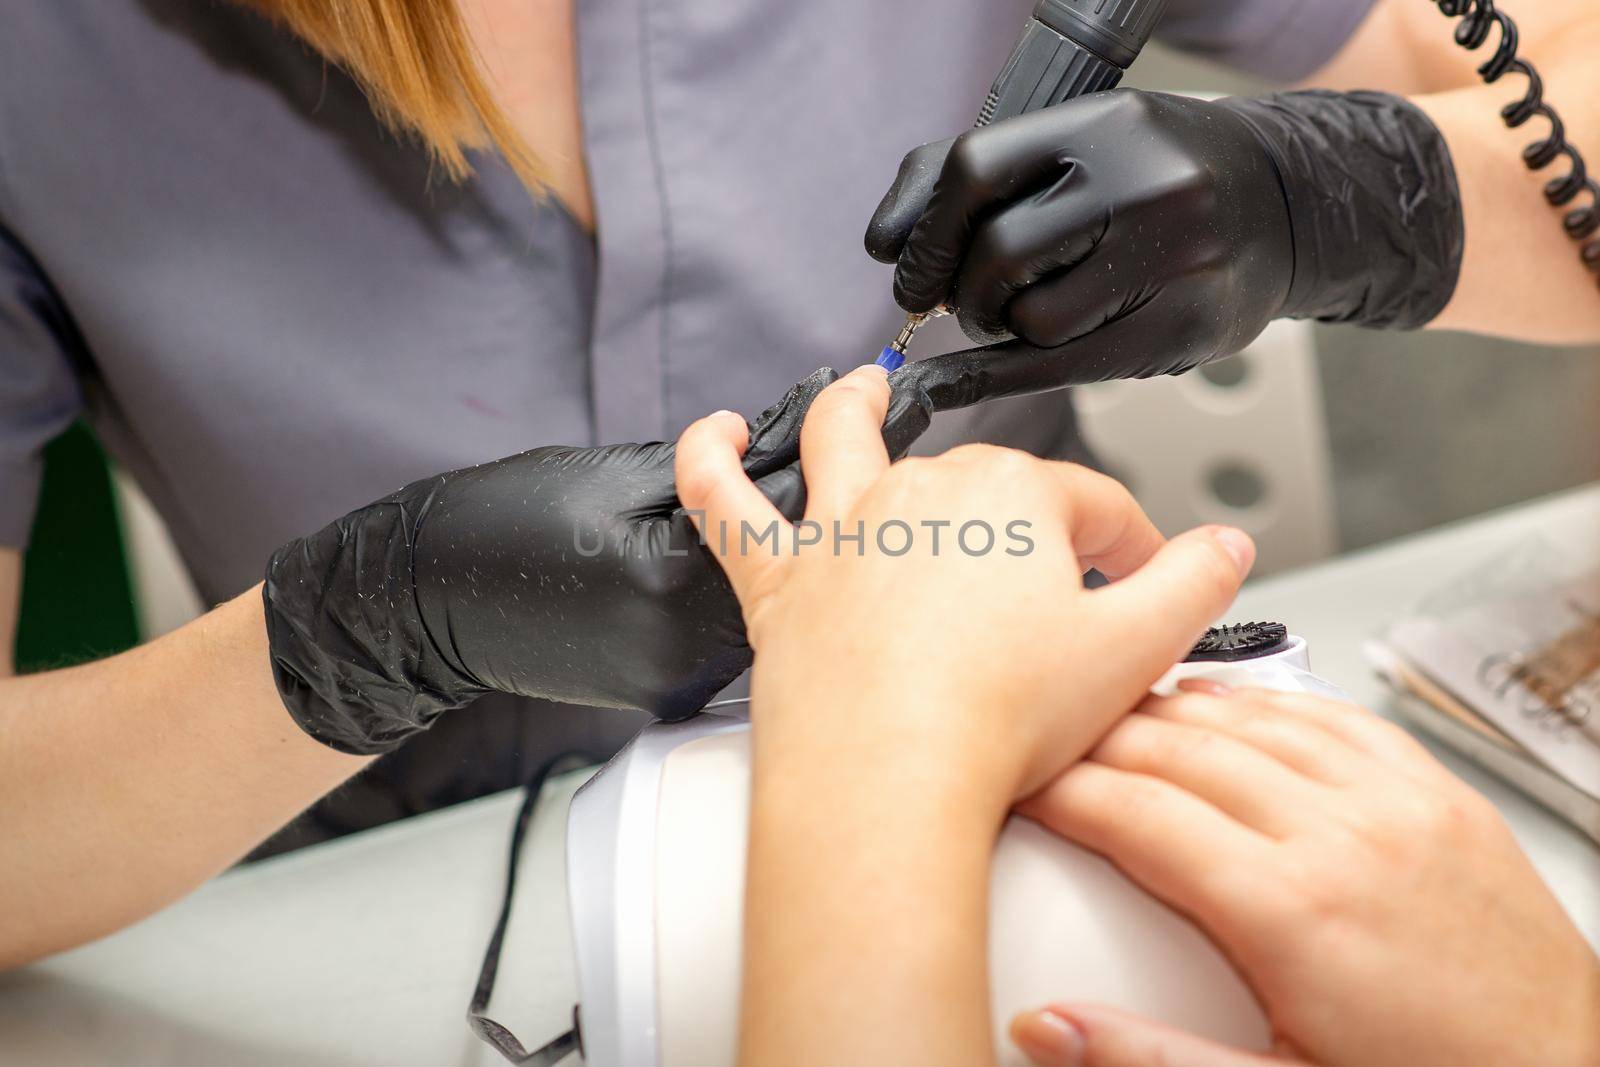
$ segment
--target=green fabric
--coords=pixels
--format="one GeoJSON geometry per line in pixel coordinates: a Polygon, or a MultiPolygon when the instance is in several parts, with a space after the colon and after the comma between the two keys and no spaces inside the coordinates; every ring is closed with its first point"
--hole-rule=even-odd
{"type": "Polygon", "coordinates": [[[110,655],[133,646],[138,641],[138,624],[107,463],[94,435],[80,422],[56,439],[45,449],[45,473],[38,511],[24,559],[23,591],[15,652],[18,672],[56,668],[110,655]]]}

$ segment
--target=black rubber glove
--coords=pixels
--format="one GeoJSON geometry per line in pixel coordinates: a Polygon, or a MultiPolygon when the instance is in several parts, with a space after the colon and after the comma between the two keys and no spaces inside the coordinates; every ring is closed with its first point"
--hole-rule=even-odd
{"type": "Polygon", "coordinates": [[[1464,241],[1459,195],[1449,153],[1435,125],[1407,101],[1383,93],[1300,92],[1208,102],[1158,93],[1118,90],[1080,98],[912,151],[868,227],[866,246],[875,259],[896,263],[895,296],[909,312],[951,304],[971,339],[985,345],[1009,338],[1014,392],[1111,379],[1179,372],[1243,349],[1276,317],[1293,317],[1401,328],[1418,328],[1440,313],[1454,291],[1464,241]],[[1037,349],[1054,349],[1058,359],[1034,358],[1037,349]]]}
{"type": "MultiPolygon", "coordinates": [[[[550,446],[481,466],[424,479],[280,549],[270,560],[263,591],[274,676],[289,712],[310,735],[343,752],[368,754],[390,751],[445,712],[491,690],[593,706],[643,709],[664,718],[688,717],[751,663],[740,608],[714,556],[701,542],[675,495],[672,442],[585,448],[550,446]]],[[[838,375],[826,368],[808,377],[753,423],[744,468],[786,516],[799,518],[806,494],[798,465],[800,426],[813,398],[838,375]]],[[[896,387],[883,433],[892,455],[901,456],[928,425],[931,403],[919,379],[908,378],[896,387]]]]}

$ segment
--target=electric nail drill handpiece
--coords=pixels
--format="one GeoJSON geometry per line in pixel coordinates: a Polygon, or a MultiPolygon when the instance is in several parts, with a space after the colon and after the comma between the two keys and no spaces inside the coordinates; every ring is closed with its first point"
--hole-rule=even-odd
{"type": "MultiPolygon", "coordinates": [[[[991,88],[976,122],[977,127],[1060,103],[1065,100],[1114,87],[1141,52],[1165,12],[1169,0],[1038,0],[1010,57],[991,88]]],[[[885,348],[876,362],[891,371],[901,366],[912,337],[927,318],[949,312],[942,308],[933,313],[912,313],[895,341],[885,348]]]]}

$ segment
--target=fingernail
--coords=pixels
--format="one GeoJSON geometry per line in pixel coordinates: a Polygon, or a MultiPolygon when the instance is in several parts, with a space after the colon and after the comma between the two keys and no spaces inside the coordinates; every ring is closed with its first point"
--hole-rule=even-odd
{"type": "Polygon", "coordinates": [[[1182,691],[1206,694],[1216,696],[1228,696],[1234,694],[1234,689],[1226,684],[1214,679],[1204,678],[1187,678],[1178,682],[1177,688],[1182,691]]]}
{"type": "Polygon", "coordinates": [[[1213,533],[1215,538],[1233,560],[1241,577],[1248,574],[1256,557],[1256,549],[1252,539],[1243,531],[1232,527],[1220,526],[1214,528],[1213,533]]]}
{"type": "Polygon", "coordinates": [[[1022,1016],[1013,1027],[1013,1038],[1020,1048],[1041,1067],[1074,1067],[1082,1063],[1084,1052],[1083,1034],[1071,1020],[1052,1009],[1045,1009],[1022,1016]]]}

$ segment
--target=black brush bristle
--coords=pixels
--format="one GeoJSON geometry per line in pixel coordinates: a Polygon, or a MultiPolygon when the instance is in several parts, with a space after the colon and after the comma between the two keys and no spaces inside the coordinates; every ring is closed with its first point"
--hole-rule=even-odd
{"type": "Polygon", "coordinates": [[[1234,662],[1256,658],[1272,653],[1287,641],[1288,633],[1285,625],[1274,622],[1252,622],[1242,624],[1224,625],[1209,629],[1188,655],[1186,662],[1234,662]]]}

